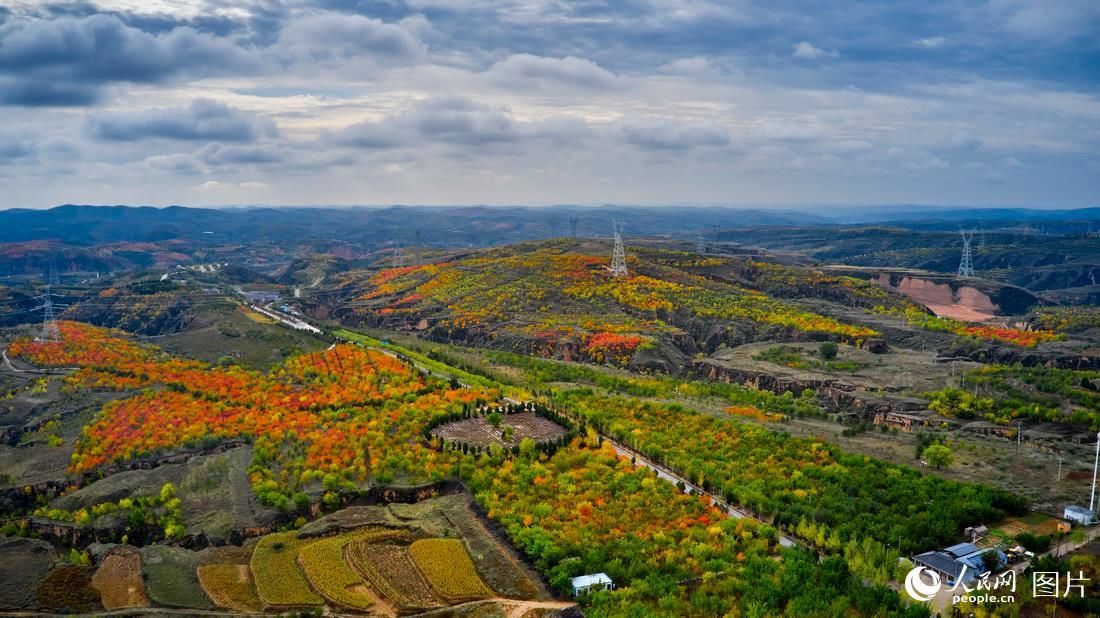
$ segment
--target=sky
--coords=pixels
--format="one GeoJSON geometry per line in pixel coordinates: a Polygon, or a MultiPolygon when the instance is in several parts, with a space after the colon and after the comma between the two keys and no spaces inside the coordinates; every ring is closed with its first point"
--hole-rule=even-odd
{"type": "Polygon", "coordinates": [[[1095,0],[857,0],[309,0],[81,0],[62,2],[7,0],[0,5],[0,208],[41,208],[63,203],[166,204],[730,204],[737,205],[896,204],[1064,207],[1100,205],[1100,3],[1095,0]]]}

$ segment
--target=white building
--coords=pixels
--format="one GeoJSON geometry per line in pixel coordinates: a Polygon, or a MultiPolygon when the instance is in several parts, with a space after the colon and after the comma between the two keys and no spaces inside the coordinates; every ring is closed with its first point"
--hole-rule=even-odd
{"type": "Polygon", "coordinates": [[[1090,525],[1096,522],[1096,517],[1094,512],[1084,507],[1072,505],[1065,507],[1063,518],[1081,525],[1090,525]]]}
{"type": "Polygon", "coordinates": [[[574,577],[571,581],[574,596],[601,590],[614,590],[614,584],[610,577],[604,572],[593,574],[574,577]]]}

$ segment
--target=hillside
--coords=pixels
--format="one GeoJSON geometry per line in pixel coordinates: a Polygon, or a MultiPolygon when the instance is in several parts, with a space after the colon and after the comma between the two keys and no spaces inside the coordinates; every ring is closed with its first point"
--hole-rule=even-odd
{"type": "MultiPolygon", "coordinates": [[[[821,262],[885,268],[914,268],[950,274],[957,272],[962,244],[957,230],[918,230],[877,226],[844,228],[811,226],[798,228],[782,227],[751,227],[722,230],[717,237],[723,241],[749,244],[777,250],[798,252],[821,262]]],[[[1100,270],[1100,237],[1082,234],[1070,235],[1041,234],[1023,229],[996,228],[977,234],[974,243],[974,266],[979,277],[1007,283],[1038,292],[1069,291],[1059,295],[1079,302],[1097,298],[1097,275],[1100,270]]]]}
{"type": "Polygon", "coordinates": [[[331,309],[331,315],[349,323],[426,332],[430,338],[481,345],[551,357],[673,370],[689,356],[759,340],[836,340],[856,343],[876,336],[876,331],[854,320],[843,320],[804,307],[806,299],[868,310],[874,306],[905,307],[905,300],[865,281],[744,258],[708,257],[654,247],[630,247],[627,260],[629,276],[616,279],[606,270],[610,248],[606,242],[560,240],[524,244],[484,251],[447,261],[387,269],[371,273],[352,273],[341,289],[343,301],[331,309]]]}

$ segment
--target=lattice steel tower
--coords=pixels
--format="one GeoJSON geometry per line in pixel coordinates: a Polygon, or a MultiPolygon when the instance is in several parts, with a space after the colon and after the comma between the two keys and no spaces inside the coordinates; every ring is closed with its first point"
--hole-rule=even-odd
{"type": "Polygon", "coordinates": [[[612,260],[610,268],[610,272],[613,277],[621,277],[627,275],[627,268],[625,260],[625,252],[622,237],[622,235],[625,224],[613,221],[614,243],[614,247],[612,260]]]}
{"type": "Polygon", "coordinates": [[[703,231],[701,230],[697,233],[696,244],[696,253],[702,254],[706,253],[706,242],[703,231]]]}
{"type": "Polygon", "coordinates": [[[973,231],[969,232],[960,230],[960,234],[962,238],[963,244],[961,260],[957,272],[958,277],[965,278],[974,276],[974,271],[972,255],[972,248],[971,244],[974,236],[973,231]]]}
{"type": "Polygon", "coordinates": [[[577,236],[577,229],[579,221],[579,217],[572,217],[568,219],[571,231],[571,236],[576,239],[577,236]]]}
{"type": "Polygon", "coordinates": [[[52,300],[51,284],[46,286],[43,304],[40,308],[44,311],[42,330],[38,338],[39,341],[52,342],[59,342],[61,339],[60,331],[57,323],[52,300]]]}

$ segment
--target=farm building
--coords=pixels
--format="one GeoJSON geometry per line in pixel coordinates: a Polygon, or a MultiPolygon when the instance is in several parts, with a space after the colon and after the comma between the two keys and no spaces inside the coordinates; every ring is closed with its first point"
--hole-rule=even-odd
{"type": "Polygon", "coordinates": [[[1069,505],[1065,508],[1063,517],[1067,520],[1082,525],[1090,525],[1096,522],[1096,517],[1094,512],[1082,506],[1069,505]]]}
{"type": "Polygon", "coordinates": [[[600,590],[614,590],[614,584],[610,577],[604,572],[593,574],[574,577],[571,581],[574,596],[600,590]]]}
{"type": "Polygon", "coordinates": [[[947,584],[951,585],[960,580],[965,583],[972,581],[987,571],[982,555],[988,551],[995,551],[998,557],[1000,566],[1007,563],[1007,556],[999,550],[984,550],[971,543],[961,543],[941,550],[926,552],[913,557],[914,564],[928,568],[938,573],[947,584]]]}

